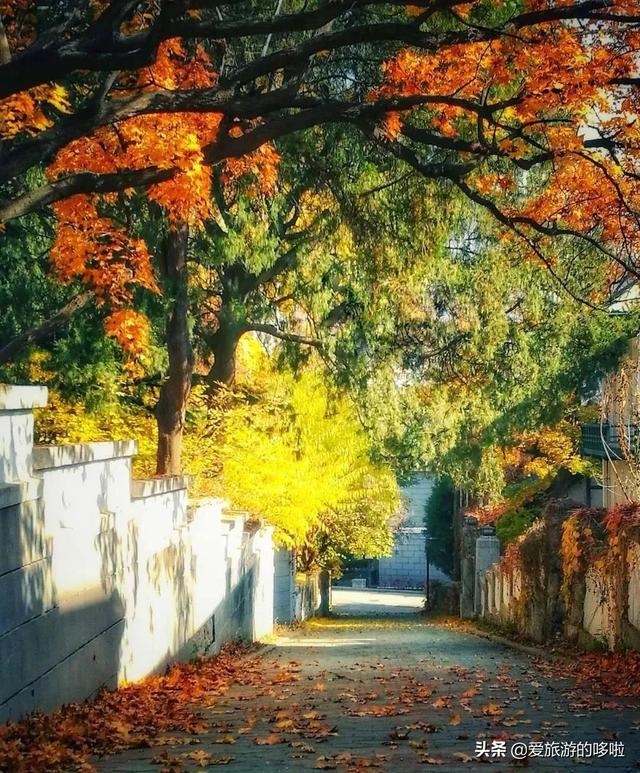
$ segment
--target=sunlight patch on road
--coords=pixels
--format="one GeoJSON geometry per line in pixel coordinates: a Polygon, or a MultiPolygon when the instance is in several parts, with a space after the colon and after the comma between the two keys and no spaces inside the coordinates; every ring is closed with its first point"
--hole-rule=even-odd
{"type": "Polygon", "coordinates": [[[276,640],[274,643],[276,647],[297,648],[338,648],[348,646],[362,646],[377,642],[376,637],[370,638],[348,638],[336,640],[337,639],[322,639],[316,638],[304,640],[304,639],[283,637],[276,640]]]}
{"type": "Polygon", "coordinates": [[[422,628],[430,624],[428,620],[415,616],[409,617],[408,615],[400,617],[379,617],[379,618],[352,616],[325,618],[313,618],[305,621],[304,628],[309,629],[324,629],[328,630],[341,629],[351,629],[356,628],[361,630],[378,628],[405,629],[422,628]]]}

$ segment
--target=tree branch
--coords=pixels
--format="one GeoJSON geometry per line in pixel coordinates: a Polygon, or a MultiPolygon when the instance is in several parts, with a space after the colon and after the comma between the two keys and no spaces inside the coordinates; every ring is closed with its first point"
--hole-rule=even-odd
{"type": "Polygon", "coordinates": [[[244,333],[252,331],[261,333],[286,341],[321,349],[323,345],[320,339],[300,335],[283,331],[271,324],[251,323],[247,323],[243,328],[244,333]]]}
{"type": "Polygon", "coordinates": [[[0,347],[0,364],[4,364],[12,360],[28,346],[33,344],[40,343],[48,339],[55,329],[67,323],[74,315],[88,304],[94,297],[93,291],[87,290],[77,295],[55,314],[44,322],[25,331],[0,347]]]}
{"type": "MultiPolygon", "coordinates": [[[[126,1],[121,3],[112,3],[92,25],[73,39],[61,43],[59,35],[46,35],[12,60],[0,67],[0,99],[41,84],[62,78],[76,71],[133,70],[153,62],[159,43],[168,38],[228,40],[262,35],[320,30],[328,23],[359,8],[370,6],[382,8],[403,5],[405,0],[336,0],[317,9],[274,17],[225,21],[218,19],[175,18],[175,6],[165,5],[154,23],[146,30],[126,35],[114,34],[113,21],[119,22],[137,3],[126,1]]],[[[232,77],[236,84],[248,83],[261,75],[298,63],[323,50],[332,50],[360,43],[376,43],[387,42],[430,50],[466,43],[494,40],[504,34],[506,28],[517,30],[563,20],[598,19],[596,13],[610,7],[610,0],[587,0],[582,2],[520,14],[499,27],[471,28],[438,35],[423,31],[412,22],[402,23],[393,22],[353,25],[339,31],[317,35],[296,47],[259,58],[232,77]]],[[[445,3],[424,3],[416,0],[417,5],[429,8],[453,7],[461,1],[445,3]]],[[[636,23],[638,18],[620,16],[619,23],[636,23]]]]}

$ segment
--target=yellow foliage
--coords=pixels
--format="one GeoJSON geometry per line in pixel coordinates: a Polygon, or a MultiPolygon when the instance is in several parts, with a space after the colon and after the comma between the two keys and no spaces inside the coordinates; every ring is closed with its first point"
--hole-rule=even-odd
{"type": "MultiPolygon", "coordinates": [[[[319,372],[311,369],[298,376],[274,370],[271,361],[255,339],[245,338],[239,350],[237,392],[212,400],[199,385],[193,389],[183,444],[183,472],[191,476],[190,495],[226,497],[235,506],[275,526],[277,539],[285,545],[308,546],[319,538],[337,563],[346,552],[372,556],[388,553],[391,547],[389,520],[400,507],[398,485],[391,469],[370,460],[370,443],[347,396],[332,393],[319,372]]],[[[133,466],[136,478],[154,475],[157,432],[155,420],[149,407],[129,407],[114,399],[92,412],[82,402],[65,400],[53,389],[48,406],[38,411],[36,419],[37,442],[45,444],[57,444],[134,439],[139,443],[133,466]]],[[[44,375],[43,363],[33,365],[44,375]]]]}
{"type": "Polygon", "coordinates": [[[249,404],[239,406],[229,412],[224,420],[224,441],[221,446],[224,489],[235,505],[263,518],[275,526],[281,541],[290,545],[300,545],[315,531],[334,532],[344,528],[346,518],[354,524],[365,514],[370,517],[366,520],[380,539],[363,550],[373,554],[388,550],[388,519],[399,507],[399,498],[396,480],[388,469],[371,462],[369,440],[359,424],[354,409],[345,396],[332,395],[318,372],[310,370],[298,376],[273,371],[267,356],[255,346],[245,349],[240,365],[252,383],[260,385],[263,401],[261,407],[249,404]],[[380,529],[380,518],[384,523],[384,529],[380,529]]]}

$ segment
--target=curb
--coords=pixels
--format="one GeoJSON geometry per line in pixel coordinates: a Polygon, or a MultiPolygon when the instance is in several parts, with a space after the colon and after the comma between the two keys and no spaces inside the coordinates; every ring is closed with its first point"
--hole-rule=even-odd
{"type": "Polygon", "coordinates": [[[490,633],[471,625],[467,628],[463,629],[463,631],[472,635],[521,652],[535,657],[562,662],[568,662],[571,660],[570,656],[548,651],[542,647],[524,644],[499,635],[490,633]]]}

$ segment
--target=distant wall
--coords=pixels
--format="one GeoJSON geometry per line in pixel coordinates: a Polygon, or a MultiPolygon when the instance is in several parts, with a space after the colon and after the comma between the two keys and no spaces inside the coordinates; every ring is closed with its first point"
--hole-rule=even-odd
{"type": "Polygon", "coordinates": [[[216,652],[223,642],[238,637],[257,639],[272,631],[274,602],[274,553],[271,529],[249,529],[243,514],[227,515],[223,500],[188,501],[185,477],[131,480],[131,457],[137,452],[134,442],[108,442],[33,449],[33,407],[46,404],[46,390],[35,387],[0,387],[0,722],[35,710],[50,711],[64,703],[88,698],[103,686],[112,687],[162,670],[170,663],[202,651],[216,652]]]}
{"type": "MultiPolygon", "coordinates": [[[[427,473],[417,473],[411,483],[402,488],[402,494],[405,501],[407,513],[403,526],[396,532],[392,556],[380,558],[378,564],[378,582],[381,587],[414,588],[421,588],[425,586],[427,575],[426,539],[427,531],[424,525],[425,509],[434,485],[434,477],[427,473]]],[[[440,570],[431,564],[429,573],[432,580],[448,581],[450,579],[440,570]]]]}
{"type": "Polygon", "coordinates": [[[407,512],[406,522],[402,526],[424,528],[425,511],[426,505],[431,495],[435,481],[434,476],[428,473],[421,472],[414,475],[412,481],[406,485],[402,487],[401,492],[406,504],[407,512]]]}
{"type": "Polygon", "coordinates": [[[286,625],[303,621],[315,615],[320,607],[320,589],[319,576],[318,572],[297,573],[295,555],[292,550],[281,548],[275,552],[274,598],[274,621],[280,624],[286,625]]]}
{"type": "Polygon", "coordinates": [[[424,587],[426,580],[426,529],[414,527],[400,529],[395,535],[393,553],[390,557],[379,558],[379,583],[381,587],[424,587]]]}
{"type": "Polygon", "coordinates": [[[280,624],[291,624],[295,618],[295,558],[292,551],[284,548],[280,548],[275,552],[274,595],[274,621],[280,624]]]}

